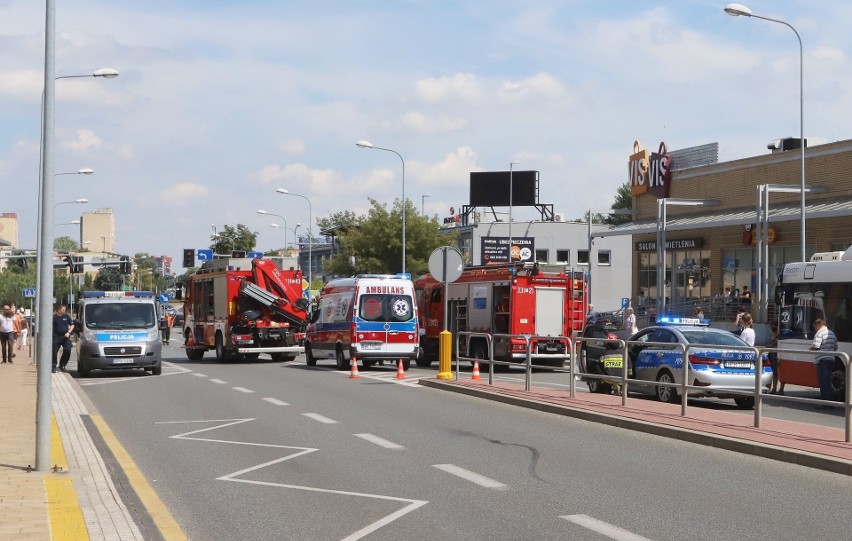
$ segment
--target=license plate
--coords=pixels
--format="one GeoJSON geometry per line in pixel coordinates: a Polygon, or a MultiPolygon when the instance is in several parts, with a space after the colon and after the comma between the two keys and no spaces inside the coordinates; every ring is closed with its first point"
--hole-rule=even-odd
{"type": "Polygon", "coordinates": [[[617,358],[603,358],[602,361],[605,368],[623,368],[623,358],[619,357],[617,358]]]}
{"type": "Polygon", "coordinates": [[[374,350],[372,351],[381,350],[382,348],[382,344],[380,343],[361,343],[360,345],[362,350],[374,350]]]}
{"type": "Polygon", "coordinates": [[[134,359],[132,358],[117,358],[112,360],[112,364],[130,364],[134,363],[134,359]]]}
{"type": "Polygon", "coordinates": [[[727,361],[725,364],[726,368],[747,368],[749,369],[753,367],[753,364],[749,361],[727,361]]]}

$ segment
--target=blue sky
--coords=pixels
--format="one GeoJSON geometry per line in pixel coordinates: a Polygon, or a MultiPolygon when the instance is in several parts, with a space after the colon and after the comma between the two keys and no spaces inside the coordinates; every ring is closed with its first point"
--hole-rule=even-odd
{"type": "MultiPolygon", "coordinates": [[[[56,83],[56,173],[92,167],[94,176],[57,176],[55,201],[88,197],[87,209],[114,208],[118,252],[164,254],[180,259],[181,248],[207,246],[212,225],[244,223],[259,234],[259,249],[280,247],[283,234],[257,208],[286,216],[290,227],[309,222],[303,199],[274,193],[279,186],[311,198],[314,219],[342,210],[367,211],[370,197],[389,204],[401,195],[400,159],[390,153],[356,148],[360,139],[398,151],[405,160],[406,195],[419,209],[424,193],[426,213],[442,217],[467,203],[469,172],[508,169],[509,161],[521,161],[517,168],[540,170],[540,201],[573,219],[590,209],[608,208],[627,174],[627,158],[636,139],[654,150],[664,140],[671,150],[718,141],[722,162],[765,153],[768,141],[799,133],[799,48],[794,34],[783,25],[724,14],[724,2],[690,1],[360,1],[57,0],[56,75],[80,74],[111,66],[122,74],[114,80],[74,79],[56,83]]],[[[0,211],[19,213],[21,246],[35,246],[40,98],[44,60],[44,1],[0,0],[0,185],[14,188],[14,197],[0,198],[0,211]]],[[[847,114],[852,108],[849,25],[852,7],[844,2],[782,0],[745,2],[757,14],[785,20],[797,28],[804,42],[805,136],[832,141],[851,138],[847,114]]],[[[75,220],[82,206],[58,206],[56,222],[75,220]]],[[[515,209],[516,220],[534,216],[529,210],[515,209]]],[[[57,228],[57,235],[73,234],[71,228],[57,228]]]]}

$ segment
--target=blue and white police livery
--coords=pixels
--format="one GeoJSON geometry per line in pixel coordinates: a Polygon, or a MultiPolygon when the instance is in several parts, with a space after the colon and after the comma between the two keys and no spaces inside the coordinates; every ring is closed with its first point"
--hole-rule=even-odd
{"type": "Polygon", "coordinates": [[[77,354],[79,375],[84,378],[93,370],[141,368],[155,375],[161,374],[162,368],[161,354],[162,348],[158,329],[159,313],[154,295],[151,291],[106,292],[101,291],[87,291],[82,294],[79,317],[82,329],[78,341],[77,354]]]}
{"type": "MultiPolygon", "coordinates": [[[[733,398],[738,406],[744,408],[754,408],[754,397],[727,392],[732,390],[748,392],[754,389],[756,355],[745,342],[730,332],[711,328],[700,320],[689,318],[664,318],[658,320],[659,325],[645,328],[632,337],[628,346],[629,378],[641,381],[630,383],[629,389],[655,395],[660,401],[679,402],[678,389],[655,383],[683,383],[683,373],[684,349],[693,345],[688,351],[688,384],[700,388],[689,390],[689,397],[733,398]]],[[[761,386],[770,386],[772,374],[767,360],[760,360],[761,386]]],[[[607,372],[620,375],[620,368],[607,367],[607,372]]]]}

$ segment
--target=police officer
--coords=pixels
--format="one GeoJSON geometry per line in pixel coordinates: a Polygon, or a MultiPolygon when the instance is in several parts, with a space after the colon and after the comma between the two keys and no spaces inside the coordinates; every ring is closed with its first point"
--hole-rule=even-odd
{"type": "Polygon", "coordinates": [[[66,313],[67,309],[66,305],[60,303],[57,307],[53,317],[53,339],[52,372],[57,373],[57,355],[61,347],[63,353],[59,359],[58,370],[62,372],[67,372],[66,366],[70,358],[71,350],[72,346],[70,337],[74,329],[74,323],[71,317],[66,313]]]}

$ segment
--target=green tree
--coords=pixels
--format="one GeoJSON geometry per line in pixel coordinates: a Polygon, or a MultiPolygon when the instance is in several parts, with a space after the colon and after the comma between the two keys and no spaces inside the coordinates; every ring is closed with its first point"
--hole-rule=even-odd
{"type": "Polygon", "coordinates": [[[253,251],[256,245],[257,237],[258,233],[250,231],[244,224],[237,224],[236,228],[226,224],[218,234],[211,236],[211,243],[210,247],[217,254],[229,254],[234,250],[253,251]]]}
{"type": "Polygon", "coordinates": [[[124,275],[119,271],[118,267],[108,266],[110,267],[104,266],[98,272],[93,283],[95,290],[104,291],[117,291],[121,290],[124,282],[124,275]]]}
{"type": "MultiPolygon", "coordinates": [[[[337,223],[344,226],[337,231],[339,250],[325,265],[324,272],[346,276],[362,273],[391,273],[402,272],[402,208],[400,200],[396,200],[391,211],[374,199],[369,199],[372,207],[365,216],[356,216],[349,211],[330,217],[328,224],[337,223]]],[[[442,245],[455,245],[455,235],[439,235],[440,226],[437,219],[420,216],[412,203],[408,200],[406,210],[406,271],[415,276],[428,272],[428,259],[434,249],[442,245]]],[[[324,220],[318,220],[319,224],[325,224],[324,220]]]]}
{"type": "Polygon", "coordinates": [[[68,236],[63,236],[54,238],[54,249],[59,252],[74,252],[79,251],[79,244],[72,238],[68,236]]]}
{"type": "MultiPolygon", "coordinates": [[[[26,274],[29,269],[34,269],[36,260],[34,258],[16,258],[18,257],[8,259],[6,268],[12,273],[19,274],[26,274]]],[[[27,254],[22,250],[13,250],[10,255],[18,256],[27,254]]]]}
{"type": "MultiPolygon", "coordinates": [[[[632,198],[631,189],[628,183],[624,183],[618,188],[615,201],[611,208],[615,210],[632,210],[633,203],[632,198]]],[[[629,222],[633,218],[629,215],[625,215],[609,214],[604,219],[604,223],[612,225],[617,225],[629,222]]]]}
{"type": "Polygon", "coordinates": [[[35,287],[36,280],[35,277],[35,265],[31,265],[26,271],[20,272],[20,270],[7,267],[0,274],[0,302],[14,304],[19,307],[24,306],[29,306],[31,300],[23,298],[23,288],[35,287]]]}

